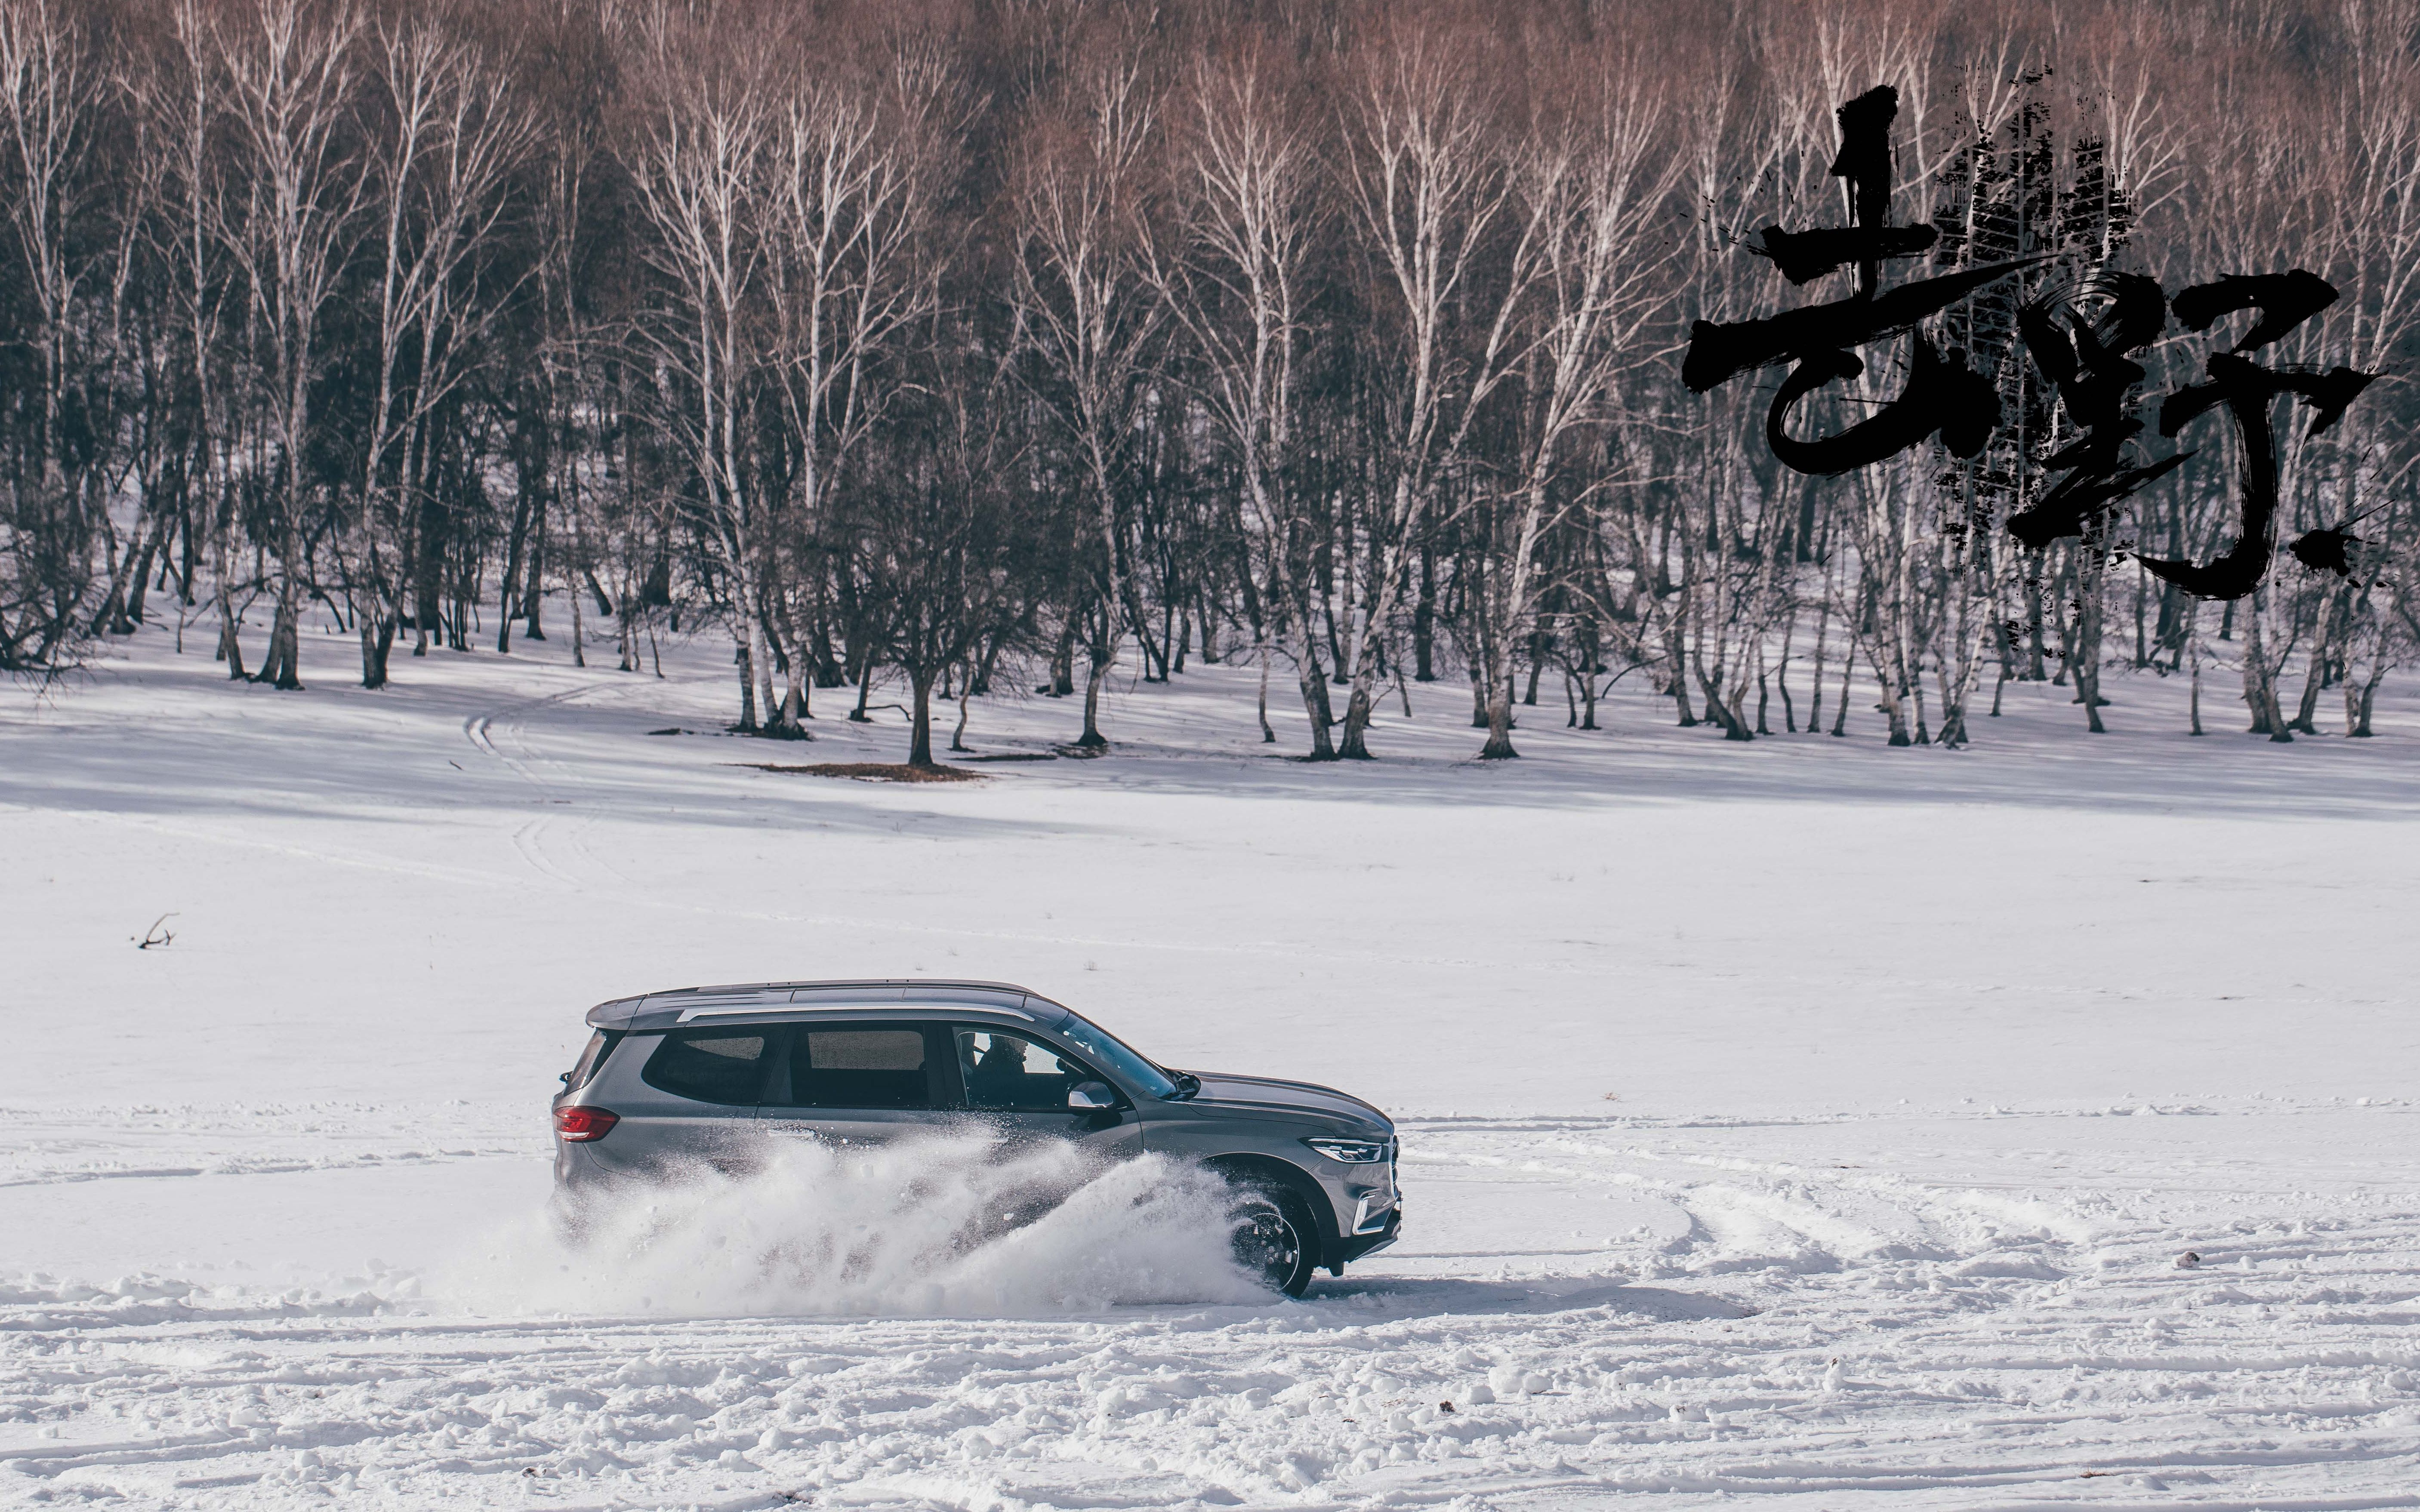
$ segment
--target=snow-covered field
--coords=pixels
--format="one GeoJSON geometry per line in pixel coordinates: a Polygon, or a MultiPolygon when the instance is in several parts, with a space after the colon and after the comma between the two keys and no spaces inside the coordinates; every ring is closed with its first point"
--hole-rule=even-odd
{"type": "MultiPolygon", "coordinates": [[[[1697,1505],[1724,1496],[1814,1506],[2357,1507],[2420,1504],[2419,701],[2392,687],[2376,740],[2255,741],[2217,685],[2190,740],[2176,683],[2113,676],[2109,736],[2084,738],[2064,689],[2020,687],[1963,753],[1800,735],[1730,747],[1624,685],[1598,734],[1564,731],[1561,706],[1524,711],[1523,762],[1479,766],[1458,681],[1388,704],[1373,766],[1308,767],[1282,672],[1271,689],[1284,747],[1259,744],[1249,668],[1197,668],[1170,688],[1118,687],[1107,759],[985,764],[980,784],[897,786],[769,773],[741,764],[899,759],[899,715],[856,728],[829,693],[810,747],[729,738],[728,642],[673,647],[673,680],[571,669],[564,642],[409,660],[385,693],[346,689],[347,642],[314,642],[301,696],[230,686],[154,630],[67,690],[0,701],[0,1502],[167,1506],[1252,1507],[1697,1505]],[[1406,1239],[1295,1304],[1239,1296],[1177,1172],[1127,1171],[1052,1220],[939,1269],[904,1241],[890,1270],[850,1281],[764,1266],[827,1235],[910,1234],[951,1214],[897,1213],[895,1171],[832,1165],[670,1197],[671,1234],[628,1254],[559,1253],[537,1216],[548,1184],[544,1106],[598,998],[693,982],[918,973],[1017,980],[1094,1015],[1166,1063],[1328,1081],[1387,1105],[1404,1129],[1406,1239]]],[[[978,750],[1045,752],[1077,728],[1070,703],[1001,697],[972,711],[978,750]]],[[[969,1162],[943,1200],[978,1207],[994,1178],[969,1162]]]]}

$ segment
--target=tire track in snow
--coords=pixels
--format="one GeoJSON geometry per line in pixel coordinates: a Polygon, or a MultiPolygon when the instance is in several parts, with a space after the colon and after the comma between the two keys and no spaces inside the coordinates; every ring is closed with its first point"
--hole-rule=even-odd
{"type": "Polygon", "coordinates": [[[497,761],[531,786],[543,804],[574,808],[567,831],[560,815],[542,812],[515,828],[509,839],[515,850],[531,868],[568,889],[585,891],[597,872],[614,883],[627,883],[628,877],[597,858],[583,838],[598,817],[597,805],[560,795],[562,790],[540,770],[549,769],[561,780],[575,769],[544,755],[529,739],[528,717],[543,710],[561,708],[595,693],[619,691],[613,684],[581,687],[473,714],[463,719],[463,736],[476,750],[497,761]],[[566,865],[554,855],[558,846],[569,853],[572,864],[566,865]]]}

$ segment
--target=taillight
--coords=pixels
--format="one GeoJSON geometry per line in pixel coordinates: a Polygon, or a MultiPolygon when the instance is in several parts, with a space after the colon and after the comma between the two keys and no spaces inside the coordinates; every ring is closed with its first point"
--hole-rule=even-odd
{"type": "Polygon", "coordinates": [[[618,1121],[618,1115],[600,1107],[571,1105],[558,1108],[554,1111],[555,1131],[559,1138],[566,1142],[591,1142],[603,1138],[618,1121]]]}

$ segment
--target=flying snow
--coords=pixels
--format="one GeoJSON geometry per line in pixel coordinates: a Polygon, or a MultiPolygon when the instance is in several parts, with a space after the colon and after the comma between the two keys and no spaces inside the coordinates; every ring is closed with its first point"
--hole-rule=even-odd
{"type": "Polygon", "coordinates": [[[736,1178],[701,1165],[674,1181],[624,1190],[515,1222],[440,1271],[430,1286],[436,1296],[475,1315],[568,1313],[679,1317],[1038,1316],[1093,1312],[1127,1304],[1264,1303],[1270,1295],[1234,1266],[1229,1246],[1231,1190],[1213,1174],[1155,1155],[1106,1165],[1062,1143],[1005,1149],[991,1139],[953,1134],[856,1149],[804,1141],[784,1146],[758,1170],[736,1178]]]}

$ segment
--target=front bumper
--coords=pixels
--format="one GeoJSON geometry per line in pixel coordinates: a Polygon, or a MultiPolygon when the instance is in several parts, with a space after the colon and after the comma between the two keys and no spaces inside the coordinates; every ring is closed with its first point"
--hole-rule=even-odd
{"type": "Polygon", "coordinates": [[[1372,1220],[1381,1225],[1369,1231],[1343,1235],[1338,1243],[1335,1259],[1330,1263],[1329,1270],[1340,1273],[1342,1265],[1392,1244],[1399,1236],[1402,1217],[1400,1200],[1378,1220],[1372,1220]]]}
{"type": "Polygon", "coordinates": [[[1401,1227],[1401,1194],[1395,1163],[1391,1158],[1381,1166],[1360,1165],[1343,1167],[1351,1175],[1340,1182],[1332,1178],[1326,1184],[1339,1230],[1329,1243],[1326,1263],[1331,1271],[1340,1274],[1343,1264],[1393,1243],[1401,1227]]]}

